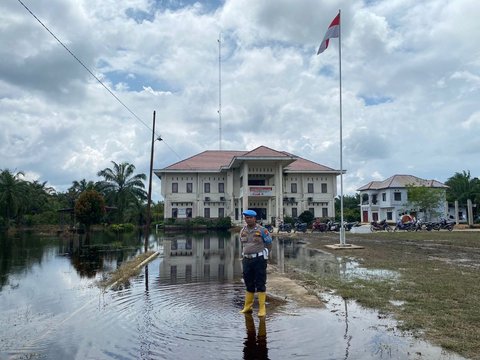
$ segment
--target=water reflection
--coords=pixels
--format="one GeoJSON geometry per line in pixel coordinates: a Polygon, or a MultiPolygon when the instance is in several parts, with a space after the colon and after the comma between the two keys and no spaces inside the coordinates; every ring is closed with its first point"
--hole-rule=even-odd
{"type": "Polygon", "coordinates": [[[269,359],[268,354],[267,341],[267,337],[266,324],[265,317],[260,317],[258,321],[258,334],[257,332],[254,319],[252,314],[244,314],[245,318],[246,336],[244,343],[243,358],[245,360],[264,360],[269,359]]]}
{"type": "MultiPolygon", "coordinates": [[[[363,309],[354,303],[332,296],[328,300],[327,309],[298,309],[294,316],[272,309],[261,322],[257,317],[237,314],[243,303],[244,288],[241,279],[240,243],[237,235],[206,233],[203,234],[151,235],[148,247],[162,254],[146,266],[141,274],[132,280],[129,288],[104,292],[96,286],[96,281],[130,257],[143,250],[144,240],[137,234],[118,236],[97,233],[88,241],[81,238],[40,238],[33,235],[0,239],[0,334],[0,358],[93,359],[262,359],[386,359],[409,358],[409,354],[420,352],[427,358],[444,359],[458,359],[431,345],[401,336],[390,330],[396,325],[389,319],[379,319],[376,312],[363,309]]],[[[358,265],[348,259],[338,258],[332,254],[310,250],[299,240],[275,238],[271,260],[281,271],[294,266],[326,275],[345,276],[358,265]]]]}

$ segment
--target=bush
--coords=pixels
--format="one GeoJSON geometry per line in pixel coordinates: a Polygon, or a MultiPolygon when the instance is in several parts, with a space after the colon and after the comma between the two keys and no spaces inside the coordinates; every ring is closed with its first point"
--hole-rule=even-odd
{"type": "Polygon", "coordinates": [[[131,232],[135,230],[135,225],[130,223],[125,223],[123,224],[112,224],[109,226],[109,230],[110,230],[117,233],[122,232],[131,232]]]}
{"type": "Polygon", "coordinates": [[[229,217],[221,217],[223,218],[218,218],[215,223],[215,227],[218,229],[228,229],[232,227],[231,218],[229,217]]]}
{"type": "Polygon", "coordinates": [[[299,221],[307,223],[310,226],[314,219],[314,214],[311,212],[307,210],[303,212],[302,212],[299,217],[299,221]]]}
{"type": "Polygon", "coordinates": [[[283,218],[284,224],[285,224],[289,223],[293,225],[295,222],[295,221],[292,217],[288,216],[284,216],[284,220],[283,218]]]}

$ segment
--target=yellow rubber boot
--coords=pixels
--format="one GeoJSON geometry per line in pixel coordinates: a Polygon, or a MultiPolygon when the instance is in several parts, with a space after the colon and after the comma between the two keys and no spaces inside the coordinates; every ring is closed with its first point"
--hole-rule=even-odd
{"type": "Polygon", "coordinates": [[[266,316],[266,304],[265,306],[266,298],[266,292],[258,292],[258,296],[259,308],[258,315],[259,317],[263,317],[266,316]]]}
{"type": "Polygon", "coordinates": [[[253,305],[254,301],[254,293],[250,292],[247,291],[245,294],[245,301],[243,309],[239,312],[242,313],[248,313],[252,312],[253,305]]]}

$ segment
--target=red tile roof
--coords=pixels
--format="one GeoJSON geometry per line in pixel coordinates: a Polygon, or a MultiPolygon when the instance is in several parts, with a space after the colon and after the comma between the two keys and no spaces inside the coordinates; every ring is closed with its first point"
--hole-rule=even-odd
{"type": "Polygon", "coordinates": [[[155,172],[170,171],[219,171],[223,168],[227,168],[232,165],[234,161],[239,157],[241,160],[256,159],[268,160],[269,157],[273,160],[285,159],[287,162],[292,161],[285,169],[286,172],[299,172],[303,171],[312,172],[327,172],[340,173],[339,171],[314,162],[299,157],[289,153],[272,149],[264,146],[261,146],[251,151],[235,151],[213,150],[208,150],[178,162],[155,172]]]}

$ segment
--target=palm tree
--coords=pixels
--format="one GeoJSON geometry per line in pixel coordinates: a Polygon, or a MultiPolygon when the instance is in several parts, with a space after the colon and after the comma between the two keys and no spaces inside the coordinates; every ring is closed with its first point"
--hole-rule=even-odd
{"type": "Polygon", "coordinates": [[[99,185],[101,186],[109,203],[117,207],[118,220],[123,222],[123,216],[126,209],[130,204],[134,204],[140,201],[144,201],[146,199],[146,195],[144,182],[146,179],[146,174],[134,174],[135,166],[126,162],[119,164],[111,160],[114,169],[108,168],[99,171],[97,175],[103,177],[105,181],[101,181],[99,185]]]}
{"type": "Polygon", "coordinates": [[[471,178],[470,171],[465,171],[465,170],[461,173],[457,172],[444,183],[449,187],[447,190],[447,201],[452,202],[457,201],[461,204],[466,204],[468,199],[472,200],[475,203],[480,201],[480,180],[477,178],[471,178]]]}
{"type": "Polygon", "coordinates": [[[24,176],[23,172],[12,173],[10,170],[6,169],[1,171],[0,176],[0,208],[2,212],[1,215],[5,218],[7,229],[9,226],[10,219],[18,217],[20,209],[27,204],[27,186],[25,181],[20,178],[24,176]]]}

